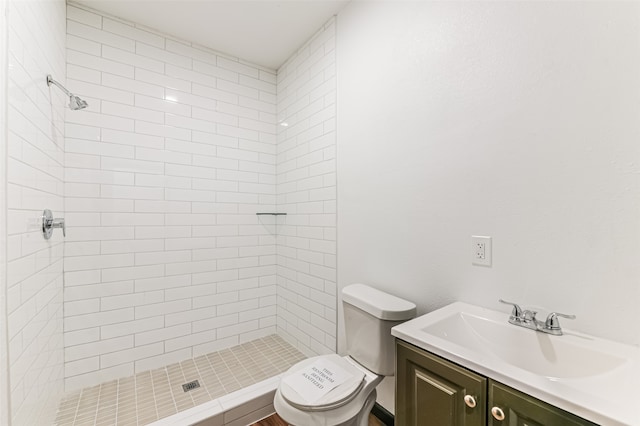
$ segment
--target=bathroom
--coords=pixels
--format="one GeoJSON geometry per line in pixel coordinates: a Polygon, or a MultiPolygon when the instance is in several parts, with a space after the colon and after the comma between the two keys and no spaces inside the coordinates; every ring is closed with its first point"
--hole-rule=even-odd
{"type": "MultiPolygon", "coordinates": [[[[640,335],[635,316],[640,295],[640,5],[633,2],[463,2],[393,1],[307,2],[318,21],[303,28],[285,56],[250,60],[215,40],[191,40],[176,33],[186,23],[170,2],[27,0],[0,0],[0,135],[0,425],[54,424],[59,404],[73,392],[268,337],[304,356],[346,352],[340,292],[351,283],[364,283],[415,303],[421,315],[458,300],[508,313],[498,299],[577,315],[566,328],[638,347],[640,335]],[[471,236],[491,236],[491,265],[479,266],[472,263],[471,236]],[[50,239],[43,239],[40,216],[48,208],[67,228],[54,229],[50,239]],[[64,92],[46,81],[47,74],[89,104],[85,109],[71,110],[64,92]],[[166,28],[145,23],[150,14],[165,19],[166,28]],[[136,19],[118,15],[127,9],[136,19]]],[[[198,20],[198,8],[227,7],[231,17],[245,15],[251,25],[299,3],[285,2],[182,2],[198,20]]],[[[385,380],[378,390],[378,404],[394,413],[393,380],[385,380]]]]}

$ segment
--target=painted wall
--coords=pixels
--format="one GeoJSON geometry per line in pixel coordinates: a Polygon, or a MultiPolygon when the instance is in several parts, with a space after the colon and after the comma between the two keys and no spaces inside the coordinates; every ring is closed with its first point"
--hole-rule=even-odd
{"type": "Polygon", "coordinates": [[[278,333],[307,355],[334,353],[336,349],[336,113],[335,19],[331,19],[278,70],[277,88],[278,92],[277,196],[277,210],[288,213],[286,217],[279,217],[277,222],[278,304],[278,333]]]}
{"type": "Polygon", "coordinates": [[[89,101],[89,109],[68,112],[66,122],[66,203],[68,230],[65,249],[65,371],[67,391],[186,359],[276,332],[276,243],[273,229],[259,221],[256,212],[276,209],[276,78],[274,70],[264,69],[129,23],[69,4],[67,19],[67,80],[70,89],[89,101]]]}
{"type": "Polygon", "coordinates": [[[58,217],[64,213],[64,115],[67,99],[59,90],[47,87],[45,78],[48,73],[65,83],[65,1],[20,1],[10,0],[8,4],[8,70],[7,213],[8,250],[7,257],[7,298],[11,404],[12,425],[51,424],[54,418],[56,409],[63,390],[63,244],[62,233],[57,231],[50,240],[44,240],[40,227],[40,218],[44,209],[49,207],[58,217]]]}
{"type": "Polygon", "coordinates": [[[361,281],[416,302],[421,314],[458,300],[509,312],[509,308],[496,302],[499,297],[533,307],[577,315],[576,321],[563,320],[564,327],[635,345],[640,344],[640,329],[635,318],[640,299],[640,20],[640,6],[634,3],[514,2],[352,2],[338,15],[338,287],[361,281]],[[471,266],[470,235],[493,236],[493,266],[471,266]]]}

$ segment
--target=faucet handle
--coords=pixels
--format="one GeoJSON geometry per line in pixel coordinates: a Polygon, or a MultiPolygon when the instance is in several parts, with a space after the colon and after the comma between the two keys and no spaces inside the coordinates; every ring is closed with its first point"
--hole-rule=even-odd
{"type": "Polygon", "coordinates": [[[569,315],[555,312],[551,312],[547,317],[545,323],[545,329],[550,330],[555,330],[560,331],[561,329],[558,317],[561,317],[569,319],[574,319],[577,317],[574,315],[569,315]]]}
{"type": "Polygon", "coordinates": [[[499,299],[499,302],[505,304],[512,305],[513,307],[511,314],[511,317],[516,319],[520,319],[522,316],[523,312],[521,308],[518,304],[511,302],[506,301],[502,299],[499,299]]]}

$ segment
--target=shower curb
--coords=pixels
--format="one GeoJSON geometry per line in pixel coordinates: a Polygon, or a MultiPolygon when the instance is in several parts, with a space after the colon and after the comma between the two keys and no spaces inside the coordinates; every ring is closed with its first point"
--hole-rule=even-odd
{"type": "Polygon", "coordinates": [[[258,421],[274,413],[273,399],[282,375],[280,374],[224,396],[151,423],[149,426],[244,426],[258,421]]]}

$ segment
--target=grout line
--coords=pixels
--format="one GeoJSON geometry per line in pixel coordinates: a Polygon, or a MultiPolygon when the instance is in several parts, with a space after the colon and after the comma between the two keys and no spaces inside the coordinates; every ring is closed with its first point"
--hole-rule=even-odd
{"type": "Polygon", "coordinates": [[[208,355],[205,355],[205,358],[209,364],[209,365],[211,369],[215,375],[219,388],[223,390],[221,391],[224,391],[224,387],[221,379],[218,373],[211,362],[208,355]]]}
{"type": "Polygon", "coordinates": [[[115,396],[116,400],[115,411],[115,419],[116,420],[114,420],[117,424],[119,415],[120,399],[120,380],[116,380],[116,392],[115,396]]]}
{"type": "Polygon", "coordinates": [[[73,418],[72,423],[75,423],[75,419],[77,418],[77,414],[79,410],[80,404],[81,391],[77,399],[76,407],[73,418]]]}
{"type": "Polygon", "coordinates": [[[94,424],[96,424],[97,423],[98,413],[100,405],[100,397],[102,393],[103,384],[102,383],[98,389],[98,396],[96,400],[95,410],[94,419],[94,424]]]}

